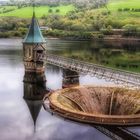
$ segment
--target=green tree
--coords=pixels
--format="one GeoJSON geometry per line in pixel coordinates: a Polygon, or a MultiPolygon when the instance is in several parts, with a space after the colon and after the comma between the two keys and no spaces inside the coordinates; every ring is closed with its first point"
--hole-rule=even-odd
{"type": "Polygon", "coordinates": [[[61,11],[58,9],[56,9],[56,13],[59,13],[61,11]]]}
{"type": "Polygon", "coordinates": [[[49,9],[48,12],[51,13],[54,11],[51,9],[49,9]]]}

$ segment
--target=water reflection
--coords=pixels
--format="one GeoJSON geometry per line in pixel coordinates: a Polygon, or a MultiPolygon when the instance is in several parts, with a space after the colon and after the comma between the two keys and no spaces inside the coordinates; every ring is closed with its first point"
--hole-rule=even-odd
{"type": "MultiPolygon", "coordinates": [[[[106,136],[97,130],[93,127],[70,122],[59,117],[53,116],[49,113],[45,111],[42,106],[40,110],[41,100],[44,94],[42,91],[46,90],[45,82],[36,83],[31,81],[31,79],[29,79],[23,83],[24,71],[22,60],[22,40],[16,39],[0,39],[0,140],[94,140],[92,139],[111,140],[106,136]],[[26,102],[29,102],[29,105],[33,113],[31,114],[35,114],[34,109],[39,105],[36,117],[32,118],[30,111],[26,102]],[[32,88],[35,91],[39,90],[41,91],[28,93],[32,88]],[[34,121],[37,117],[36,123],[36,127],[34,129],[34,121]]],[[[80,55],[84,57],[93,55],[95,50],[103,47],[103,43],[84,42],[74,41],[52,40],[48,40],[47,48],[48,52],[51,52],[55,54],[65,55],[69,54],[80,55]],[[92,50],[93,54],[90,54],[92,50]]],[[[55,66],[47,65],[46,71],[45,73],[47,81],[46,86],[54,90],[62,88],[63,78],[63,70],[55,66]]],[[[85,84],[108,85],[112,84],[88,75],[86,76],[79,74],[79,84],[81,85],[85,84]]],[[[130,130],[135,133],[139,135],[140,131],[139,127],[131,127],[130,130]]],[[[140,46],[136,47],[136,52],[139,52],[139,47],[140,46]]],[[[121,45],[119,49],[124,49],[121,45]]],[[[118,49],[118,46],[114,47],[118,49]]]]}
{"type": "Polygon", "coordinates": [[[140,72],[140,52],[139,43],[123,42],[102,42],[86,41],[80,42],[82,41],[74,41],[54,40],[52,41],[48,41],[47,46],[50,52],[53,53],[60,55],[77,59],[84,61],[100,64],[107,66],[116,68],[120,69],[131,70],[131,71],[140,72]],[[53,45],[53,49],[52,47],[53,45]]]}
{"type": "MultiPolygon", "coordinates": [[[[53,115],[53,116],[42,108],[42,100],[45,94],[46,95],[49,91],[47,90],[46,83],[46,78],[44,74],[26,73],[25,72],[24,79],[24,95],[23,97],[27,105],[33,121],[34,127],[34,132],[31,138],[29,139],[33,139],[37,140],[38,138],[42,140],[46,139],[51,140],[66,140],[64,139],[73,140],[83,140],[87,139],[91,140],[94,137],[104,138],[108,140],[108,138],[99,132],[94,128],[87,126],[82,125],[67,121],[66,121],[62,118],[60,118],[55,115],[53,115]]],[[[71,74],[77,74],[74,72],[66,70],[70,77],[74,77],[75,76],[71,74]]],[[[55,66],[54,69],[52,73],[59,72],[55,66]]],[[[50,67],[50,69],[51,71],[53,67],[50,67]]],[[[68,85],[69,85],[68,81],[67,84],[68,85]]],[[[46,70],[49,71],[49,69],[46,70]]]]}
{"type": "Polygon", "coordinates": [[[23,97],[28,107],[34,123],[34,125],[36,124],[36,120],[39,114],[40,110],[42,106],[42,100],[45,94],[49,93],[50,92],[46,90],[46,78],[44,74],[44,73],[39,74],[26,72],[24,76],[24,97],[23,97]]]}

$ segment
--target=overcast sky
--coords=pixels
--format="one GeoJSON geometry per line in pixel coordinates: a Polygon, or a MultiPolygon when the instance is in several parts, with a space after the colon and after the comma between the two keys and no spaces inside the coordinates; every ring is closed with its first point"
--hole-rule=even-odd
{"type": "MultiPolygon", "coordinates": [[[[8,0],[0,0],[1,1],[10,1],[8,0]]],[[[20,0],[18,1],[22,1],[24,0],[20,0]]]]}
{"type": "MultiPolygon", "coordinates": [[[[10,1],[8,0],[0,0],[1,1],[10,1]]],[[[17,0],[20,1],[24,1],[22,0],[17,0]]]]}
{"type": "MultiPolygon", "coordinates": [[[[8,0],[0,0],[1,1],[10,1],[8,0]]],[[[24,1],[22,0],[17,0],[20,1],[24,1]]]]}

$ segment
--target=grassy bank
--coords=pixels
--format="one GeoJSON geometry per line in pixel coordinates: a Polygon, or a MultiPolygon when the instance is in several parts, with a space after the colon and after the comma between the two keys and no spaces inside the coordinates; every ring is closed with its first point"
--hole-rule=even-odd
{"type": "MultiPolygon", "coordinates": [[[[19,8],[15,6],[4,6],[0,8],[0,14],[1,12],[0,16],[5,17],[13,17],[26,18],[30,18],[32,17],[32,13],[33,9],[32,7],[25,7],[19,8]]],[[[74,9],[76,8],[72,5],[63,5],[54,7],[44,6],[40,6],[35,8],[36,14],[37,17],[39,18],[45,15],[46,17],[48,14],[52,14],[65,15],[70,11],[76,10],[74,9]]]]}
{"type": "MultiPolygon", "coordinates": [[[[86,9],[88,8],[79,9],[72,5],[62,5],[53,7],[47,6],[40,6],[36,7],[36,15],[40,18],[39,21],[41,26],[46,26],[50,28],[52,30],[47,33],[44,34],[49,35],[50,35],[54,37],[68,37],[75,36],[79,38],[83,35],[83,39],[86,38],[91,39],[96,37],[95,33],[97,32],[100,33],[99,38],[108,35],[116,35],[113,29],[120,29],[124,30],[124,32],[119,34],[119,35],[131,37],[140,37],[140,4],[139,0],[110,0],[108,4],[106,6],[98,8],[92,8],[86,9]]],[[[2,31],[9,32],[5,35],[8,36],[12,36],[12,34],[18,35],[24,35],[24,31],[26,30],[28,26],[30,21],[29,19],[32,15],[32,7],[25,7],[19,8],[15,6],[6,6],[2,7],[1,5],[0,10],[1,15],[0,13],[1,18],[0,21],[1,23],[0,28],[2,31]],[[27,21],[28,22],[19,21],[19,19],[23,19],[27,21]],[[12,18],[13,19],[15,20],[11,23],[12,18]],[[15,17],[19,17],[20,18],[15,18],[15,17]]],[[[3,34],[1,34],[2,36],[3,38],[3,34]]]]}
{"type": "MultiPolygon", "coordinates": [[[[76,59],[93,63],[97,64],[102,65],[113,68],[120,69],[124,70],[129,71],[140,73],[140,53],[138,50],[137,52],[135,51],[123,50],[118,48],[100,48],[96,47],[91,49],[94,50],[89,53],[81,50],[78,50],[78,52],[74,52],[74,51],[70,54],[65,52],[64,55],[65,57],[69,57],[75,59],[76,59]]],[[[108,44],[108,47],[109,47],[110,44],[108,44]]],[[[129,46],[129,44],[124,44],[127,45],[129,46]]],[[[134,43],[133,46],[131,47],[134,47],[134,43]]]]}
{"type": "Polygon", "coordinates": [[[111,12],[111,16],[116,18],[116,19],[121,21],[124,22],[128,22],[134,24],[132,23],[136,23],[140,25],[140,1],[138,0],[110,0],[110,2],[107,6],[107,7],[111,12]]]}

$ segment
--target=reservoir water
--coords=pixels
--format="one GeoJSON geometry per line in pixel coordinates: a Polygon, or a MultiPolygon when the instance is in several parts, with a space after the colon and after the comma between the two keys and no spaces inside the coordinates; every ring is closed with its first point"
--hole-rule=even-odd
{"type": "MultiPolygon", "coordinates": [[[[26,98],[24,98],[28,91],[26,88],[33,86],[29,85],[25,86],[24,79],[24,67],[22,57],[22,39],[0,39],[0,140],[94,140],[108,140],[112,139],[96,129],[94,126],[77,123],[63,119],[46,111],[42,105],[42,100],[34,100],[29,100],[26,98]]],[[[136,45],[132,49],[127,45],[116,45],[114,50],[113,48],[109,55],[107,51],[112,45],[105,44],[105,48],[103,43],[92,42],[82,41],[84,42],[76,41],[52,40],[47,40],[47,49],[48,53],[51,53],[79,59],[82,60],[92,62],[99,63],[111,66],[115,66],[120,68],[129,69],[133,71],[139,72],[140,63],[139,58],[140,48],[136,45]],[[134,55],[134,54],[138,57],[131,59],[131,61],[127,62],[127,65],[122,65],[125,63],[118,63],[122,55],[126,57],[134,55]],[[115,54],[118,60],[114,64],[111,60],[115,54]]],[[[47,64],[45,73],[46,79],[45,86],[50,89],[54,90],[61,89],[63,85],[63,69],[52,65],[47,64]]],[[[79,74],[79,84],[82,85],[92,84],[97,85],[113,85],[113,84],[97,78],[86,75],[79,74]]],[[[140,136],[140,126],[134,126],[132,127],[128,127],[126,128],[138,136],[140,136]]],[[[125,57],[123,62],[126,62],[125,57]]],[[[39,90],[40,88],[34,87],[39,90]]]]}

